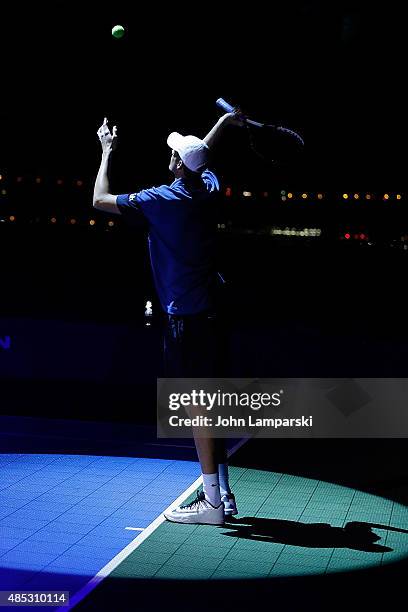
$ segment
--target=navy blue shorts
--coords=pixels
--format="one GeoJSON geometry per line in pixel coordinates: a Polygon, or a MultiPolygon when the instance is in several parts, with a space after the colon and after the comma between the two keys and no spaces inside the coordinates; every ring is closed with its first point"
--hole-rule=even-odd
{"type": "Polygon", "coordinates": [[[189,315],[173,315],[167,314],[164,327],[164,369],[165,377],[184,378],[214,378],[221,375],[223,353],[219,319],[215,313],[207,311],[202,313],[189,315]]]}

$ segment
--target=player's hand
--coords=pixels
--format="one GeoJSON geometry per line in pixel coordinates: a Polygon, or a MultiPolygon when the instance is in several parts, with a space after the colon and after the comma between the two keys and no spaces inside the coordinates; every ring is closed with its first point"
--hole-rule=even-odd
{"type": "Polygon", "coordinates": [[[117,127],[113,125],[112,134],[110,131],[107,118],[104,118],[103,124],[101,126],[98,130],[97,134],[101,143],[103,153],[109,152],[115,150],[117,143],[117,127]]]}
{"type": "Polygon", "coordinates": [[[245,121],[246,117],[245,116],[239,108],[235,108],[233,112],[227,113],[224,116],[224,120],[226,124],[239,126],[241,127],[245,125],[245,121]]]}

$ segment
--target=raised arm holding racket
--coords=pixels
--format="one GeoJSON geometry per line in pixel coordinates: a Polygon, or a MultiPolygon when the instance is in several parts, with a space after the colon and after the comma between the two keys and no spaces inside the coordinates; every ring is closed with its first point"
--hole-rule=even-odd
{"type": "Polygon", "coordinates": [[[293,153],[302,150],[304,146],[304,140],[297,132],[286,127],[270,123],[256,121],[251,119],[238,108],[233,106],[222,98],[217,98],[216,105],[221,109],[227,113],[232,113],[236,115],[241,125],[245,125],[248,134],[250,147],[255,154],[264,161],[273,163],[280,160],[288,152],[293,153]]]}

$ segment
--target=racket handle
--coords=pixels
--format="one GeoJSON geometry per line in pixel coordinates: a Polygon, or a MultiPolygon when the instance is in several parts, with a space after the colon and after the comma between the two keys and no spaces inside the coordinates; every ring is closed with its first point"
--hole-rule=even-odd
{"type": "Polygon", "coordinates": [[[216,102],[216,105],[223,110],[228,113],[234,112],[235,108],[230,104],[226,102],[223,98],[218,98],[216,102]]]}

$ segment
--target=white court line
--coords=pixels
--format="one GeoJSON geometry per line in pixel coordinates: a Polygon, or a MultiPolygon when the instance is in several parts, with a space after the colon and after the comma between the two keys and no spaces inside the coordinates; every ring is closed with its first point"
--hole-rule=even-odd
{"type": "MultiPolygon", "coordinates": [[[[164,513],[172,509],[178,505],[196,489],[202,482],[202,476],[200,476],[151,523],[145,528],[141,534],[137,536],[109,562],[70,599],[69,606],[62,606],[56,609],[58,611],[64,611],[71,610],[93,590],[110,574],[135,550],[165,521],[164,513]]],[[[229,459],[247,440],[247,438],[243,438],[230,449],[227,454],[229,459]]]]}
{"type": "Polygon", "coordinates": [[[125,530],[140,531],[144,531],[145,528],[139,528],[129,527],[125,527],[125,530]]]}

